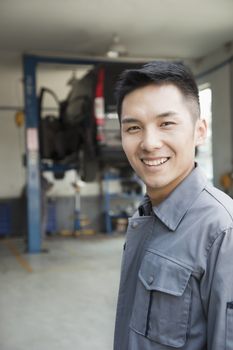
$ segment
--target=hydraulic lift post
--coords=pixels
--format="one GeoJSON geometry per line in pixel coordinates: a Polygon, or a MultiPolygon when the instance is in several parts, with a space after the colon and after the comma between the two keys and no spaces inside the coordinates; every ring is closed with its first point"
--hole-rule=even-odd
{"type": "Polygon", "coordinates": [[[28,228],[27,251],[30,253],[39,253],[41,250],[41,197],[40,168],[39,142],[38,135],[38,115],[36,91],[36,60],[31,56],[24,56],[23,67],[24,65],[24,95],[25,99],[26,139],[26,172],[27,194],[27,216],[28,228]]]}

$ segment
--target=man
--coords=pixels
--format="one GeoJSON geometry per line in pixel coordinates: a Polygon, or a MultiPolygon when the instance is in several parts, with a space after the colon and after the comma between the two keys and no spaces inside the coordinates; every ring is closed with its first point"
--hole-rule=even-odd
{"type": "Polygon", "coordinates": [[[114,350],[159,350],[179,348],[185,350],[233,350],[233,203],[232,199],[209,184],[205,176],[195,162],[195,148],[204,142],[206,134],[206,122],[200,119],[200,111],[198,89],[192,74],[182,63],[159,61],[148,64],[137,70],[128,70],[123,73],[117,87],[117,99],[121,130],[123,148],[134,170],[146,185],[146,195],[138,210],[129,221],[123,256],[116,320],[114,350]]]}

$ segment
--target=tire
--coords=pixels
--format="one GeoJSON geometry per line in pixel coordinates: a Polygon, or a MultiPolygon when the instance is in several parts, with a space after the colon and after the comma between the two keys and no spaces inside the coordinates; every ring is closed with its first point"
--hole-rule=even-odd
{"type": "Polygon", "coordinates": [[[92,182],[96,181],[98,170],[98,163],[97,159],[89,156],[87,152],[85,154],[85,151],[81,151],[80,153],[79,172],[81,180],[85,182],[92,182]]]}
{"type": "Polygon", "coordinates": [[[61,171],[57,172],[55,172],[53,173],[54,179],[59,180],[60,180],[64,179],[65,175],[65,172],[61,171]]]}

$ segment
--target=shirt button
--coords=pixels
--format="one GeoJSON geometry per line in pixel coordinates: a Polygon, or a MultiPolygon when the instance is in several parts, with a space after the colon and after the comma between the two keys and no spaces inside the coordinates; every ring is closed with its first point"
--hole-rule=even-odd
{"type": "Polygon", "coordinates": [[[131,227],[134,228],[136,228],[138,225],[138,223],[134,221],[131,223],[131,227]]]}
{"type": "Polygon", "coordinates": [[[152,276],[150,276],[148,280],[148,284],[151,285],[153,282],[154,281],[154,277],[152,276]]]}

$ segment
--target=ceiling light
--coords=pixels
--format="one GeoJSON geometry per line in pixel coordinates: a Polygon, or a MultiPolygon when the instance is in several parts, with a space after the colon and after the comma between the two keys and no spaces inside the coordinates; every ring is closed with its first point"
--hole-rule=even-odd
{"type": "Polygon", "coordinates": [[[112,39],[112,43],[109,47],[107,52],[106,55],[111,58],[116,58],[120,56],[125,56],[127,53],[126,47],[120,42],[120,39],[118,35],[116,34],[114,34],[112,39]]]}

